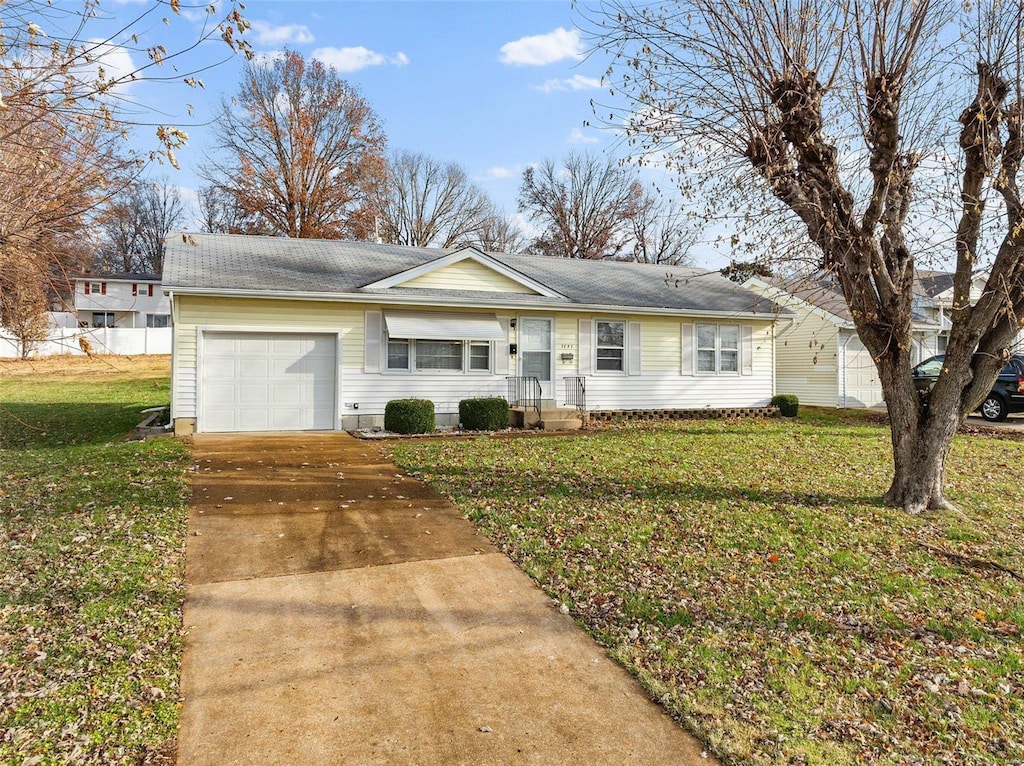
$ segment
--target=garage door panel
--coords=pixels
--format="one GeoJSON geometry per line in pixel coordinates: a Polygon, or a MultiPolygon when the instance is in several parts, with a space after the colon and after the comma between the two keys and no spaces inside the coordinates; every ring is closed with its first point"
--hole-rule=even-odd
{"type": "Polygon", "coordinates": [[[244,357],[239,359],[237,364],[238,376],[244,379],[264,379],[270,376],[270,366],[267,359],[253,358],[246,358],[244,357]]]}
{"type": "Polygon", "coordinates": [[[336,337],[328,334],[299,334],[256,332],[210,332],[204,333],[200,431],[329,430],[335,428],[336,374],[336,337]]]}
{"type": "Polygon", "coordinates": [[[237,361],[229,356],[223,356],[219,355],[206,358],[205,373],[211,380],[222,379],[232,379],[237,376],[237,361]]]}
{"type": "Polygon", "coordinates": [[[243,404],[254,405],[264,405],[270,402],[271,398],[271,386],[267,383],[258,384],[252,383],[244,383],[239,385],[238,390],[238,401],[243,404]]]}
{"type": "MultiPolygon", "coordinates": [[[[274,404],[289,405],[294,405],[303,403],[303,387],[294,384],[284,385],[279,384],[274,387],[272,394],[272,400],[274,404]]],[[[312,404],[312,400],[308,403],[312,404]]]]}

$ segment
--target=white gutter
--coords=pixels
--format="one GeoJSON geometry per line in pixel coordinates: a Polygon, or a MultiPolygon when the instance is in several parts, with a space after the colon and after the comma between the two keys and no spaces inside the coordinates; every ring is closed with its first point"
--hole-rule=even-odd
{"type": "MultiPolygon", "coordinates": [[[[458,300],[447,297],[442,298],[430,296],[397,296],[389,294],[319,293],[300,293],[285,291],[202,288],[177,288],[177,294],[204,297],[221,297],[349,303],[455,307],[488,309],[507,308],[522,311],[534,310],[543,311],[584,311],[600,313],[671,316],[715,317],[739,319],[744,318],[777,321],[785,317],[775,312],[725,311],[681,309],[658,307],[634,307],[598,304],[581,304],[550,301],[546,302],[527,302],[512,300],[496,300],[486,301],[482,299],[458,300]]],[[[174,292],[174,288],[164,290],[170,295],[174,292]]]]}

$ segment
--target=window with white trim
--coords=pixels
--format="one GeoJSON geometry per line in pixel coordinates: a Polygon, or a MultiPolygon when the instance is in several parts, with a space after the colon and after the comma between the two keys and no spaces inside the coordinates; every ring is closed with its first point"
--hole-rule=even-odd
{"type": "Polygon", "coordinates": [[[696,372],[705,374],[732,373],[739,373],[740,345],[740,325],[722,324],[696,324],[696,349],[697,357],[696,372]]]}
{"type": "Polygon", "coordinates": [[[165,328],[170,326],[170,316],[167,314],[146,314],[146,328],[165,328]]]}
{"type": "Polygon", "coordinates": [[[113,312],[93,312],[92,315],[93,319],[92,323],[94,327],[101,328],[101,327],[112,328],[115,326],[115,316],[113,312]]]}
{"type": "Polygon", "coordinates": [[[490,372],[490,360],[491,356],[490,352],[491,342],[469,342],[469,370],[476,372],[490,372]]]}
{"type": "Polygon", "coordinates": [[[388,338],[386,370],[391,371],[424,372],[457,372],[490,373],[492,360],[491,343],[487,341],[417,339],[388,338]]]}
{"type": "Polygon", "coordinates": [[[410,368],[410,348],[411,342],[407,339],[393,339],[389,338],[387,344],[387,364],[386,366],[388,370],[404,370],[408,371],[410,368]]]}
{"type": "Polygon", "coordinates": [[[595,322],[596,342],[596,362],[595,366],[597,371],[606,371],[625,372],[625,364],[626,321],[617,321],[599,320],[595,322]]]}

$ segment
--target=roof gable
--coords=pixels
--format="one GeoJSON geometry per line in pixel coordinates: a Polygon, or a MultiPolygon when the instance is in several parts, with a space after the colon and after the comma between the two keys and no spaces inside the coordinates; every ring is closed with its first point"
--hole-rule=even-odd
{"type": "Polygon", "coordinates": [[[554,298],[566,298],[560,293],[498,261],[473,247],[465,247],[442,257],[405,270],[364,286],[364,289],[419,288],[506,293],[537,295],[554,298]]]}

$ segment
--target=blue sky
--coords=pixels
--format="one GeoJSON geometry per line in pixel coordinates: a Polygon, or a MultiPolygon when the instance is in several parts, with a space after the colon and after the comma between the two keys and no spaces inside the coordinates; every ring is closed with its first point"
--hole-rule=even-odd
{"type": "MultiPolygon", "coordinates": [[[[254,27],[247,35],[258,53],[269,55],[286,47],[336,66],[343,78],[358,86],[381,120],[391,148],[407,149],[461,164],[507,214],[514,214],[521,173],[529,164],[560,157],[572,150],[623,154],[614,131],[584,125],[595,120],[589,100],[609,98],[600,81],[607,60],[586,57],[587,42],[574,25],[578,17],[569,0],[540,0],[508,2],[426,0],[422,2],[289,2],[281,0],[248,1],[245,14],[254,27]]],[[[221,98],[236,90],[243,61],[238,57],[202,74],[206,89],[193,91],[182,85],[134,84],[131,97],[148,106],[160,105],[168,115],[162,119],[184,127],[190,136],[189,146],[178,154],[181,171],[154,169],[190,193],[202,184],[195,172],[208,148],[209,130],[204,124],[214,116],[221,98]],[[184,113],[186,101],[194,106],[193,118],[184,113]]],[[[153,24],[153,31],[172,49],[195,35],[194,14],[187,10],[168,27],[153,24]]],[[[127,0],[105,8],[123,22],[146,6],[127,0]]],[[[152,146],[152,128],[140,129],[135,144],[152,146]]],[[[710,253],[697,259],[717,269],[723,259],[710,253]]],[[[210,44],[201,56],[210,61],[224,46],[210,44]]]]}

